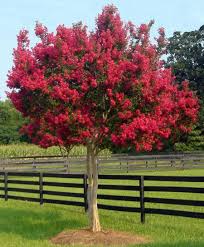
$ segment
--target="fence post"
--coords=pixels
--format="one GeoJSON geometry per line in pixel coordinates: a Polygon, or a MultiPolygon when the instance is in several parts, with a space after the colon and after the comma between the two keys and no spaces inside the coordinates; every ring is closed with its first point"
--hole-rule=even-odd
{"type": "Polygon", "coordinates": [[[84,192],[84,205],[85,213],[88,209],[88,205],[87,194],[88,187],[87,178],[87,174],[84,174],[83,180],[84,192]]]}
{"type": "Polygon", "coordinates": [[[155,168],[157,168],[157,156],[155,159],[155,168]]]}
{"type": "Polygon", "coordinates": [[[35,158],[36,160],[35,156],[33,159],[32,168],[35,169],[36,169],[36,165],[35,158]]]}
{"type": "Polygon", "coordinates": [[[69,173],[69,158],[67,156],[64,161],[65,164],[64,167],[66,169],[66,173],[69,173]]]}
{"type": "Polygon", "coordinates": [[[139,184],[140,190],[140,201],[141,217],[141,223],[145,223],[145,211],[144,196],[144,176],[140,176],[139,184]]]}
{"type": "Polygon", "coordinates": [[[97,158],[96,161],[97,165],[96,163],[97,167],[97,172],[99,173],[100,168],[99,163],[99,158],[97,158]]]}
{"type": "Polygon", "coordinates": [[[39,176],[39,185],[40,199],[40,205],[44,204],[43,203],[43,173],[40,173],[39,176]]]}
{"type": "Polygon", "coordinates": [[[185,167],[184,168],[185,164],[184,160],[181,160],[181,168],[184,169],[185,167]]]}
{"type": "Polygon", "coordinates": [[[6,202],[8,199],[8,172],[5,172],[4,175],[4,196],[6,202]]]}

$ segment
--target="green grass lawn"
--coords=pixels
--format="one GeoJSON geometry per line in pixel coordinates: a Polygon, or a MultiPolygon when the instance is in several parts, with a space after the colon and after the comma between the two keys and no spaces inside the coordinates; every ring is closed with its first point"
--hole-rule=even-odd
{"type": "MultiPolygon", "coordinates": [[[[25,202],[9,200],[9,201],[0,200],[0,246],[5,247],[32,247],[37,246],[41,247],[54,246],[48,241],[51,237],[64,230],[87,227],[87,218],[83,208],[68,206],[45,204],[41,206],[37,203],[25,202]]],[[[142,246],[155,247],[204,247],[204,220],[200,219],[193,219],[180,217],[153,215],[147,215],[145,224],[140,224],[140,215],[137,213],[130,213],[110,211],[100,210],[100,216],[102,225],[104,229],[112,229],[131,232],[136,234],[143,235],[150,237],[155,242],[142,246]]],[[[199,200],[204,200],[204,195],[199,194],[173,193],[149,192],[148,196],[156,196],[170,198],[177,198],[199,200]]],[[[204,170],[179,170],[181,171],[146,172],[143,174],[159,175],[204,176],[204,170]]],[[[198,207],[154,204],[148,206],[160,208],[169,208],[193,211],[204,212],[204,208],[198,207]]],[[[137,202],[124,202],[100,200],[100,203],[108,203],[113,205],[132,206],[138,206],[137,202]]],[[[126,184],[133,184],[137,185],[138,181],[106,181],[104,180],[99,183],[126,184]]],[[[99,193],[137,195],[138,192],[110,191],[99,191],[99,193]]],[[[192,186],[192,183],[180,183],[176,184],[172,182],[161,182],[158,184],[173,185],[192,186]]],[[[81,192],[81,189],[65,188],[64,191],[76,191],[81,192]]],[[[199,187],[204,187],[204,183],[193,185],[199,187]]],[[[30,188],[33,186],[21,185],[17,186],[30,188]]],[[[156,182],[147,182],[155,185],[159,183],[156,182]]],[[[10,192],[10,194],[14,194],[23,195],[19,193],[10,192]]],[[[60,190],[60,188],[48,188],[55,190],[60,190]]],[[[47,181],[53,180],[51,178],[47,178],[47,181]]],[[[59,181],[65,181],[63,178],[59,181]]]]}

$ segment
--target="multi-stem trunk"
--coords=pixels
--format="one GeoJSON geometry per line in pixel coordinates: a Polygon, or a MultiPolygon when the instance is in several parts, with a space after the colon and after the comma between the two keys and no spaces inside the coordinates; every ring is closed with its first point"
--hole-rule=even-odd
{"type": "Polygon", "coordinates": [[[87,165],[88,185],[88,210],[89,222],[90,228],[93,232],[97,232],[101,231],[101,228],[99,218],[97,203],[97,199],[98,179],[97,160],[97,156],[95,148],[93,144],[89,144],[87,147],[87,165]]]}

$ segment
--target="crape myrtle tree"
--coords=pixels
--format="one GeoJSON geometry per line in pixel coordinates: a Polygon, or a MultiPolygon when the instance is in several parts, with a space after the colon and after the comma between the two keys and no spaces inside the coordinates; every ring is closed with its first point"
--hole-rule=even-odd
{"type": "Polygon", "coordinates": [[[175,79],[170,69],[164,68],[161,57],[165,50],[165,43],[164,30],[160,28],[158,37],[154,43],[150,42],[149,33],[153,22],[137,27],[130,22],[124,25],[117,10],[114,6],[110,5],[105,7],[96,20],[96,29],[92,32],[87,32],[87,27],[79,23],[70,27],[58,26],[55,33],[49,33],[46,27],[41,24],[37,23],[34,33],[41,39],[33,48],[29,48],[28,31],[22,30],[18,36],[18,45],[14,52],[14,65],[8,76],[8,85],[11,89],[9,96],[16,108],[26,117],[30,118],[30,123],[23,129],[34,142],[45,148],[56,144],[69,150],[73,145],[84,144],[87,148],[88,200],[88,214],[92,231],[96,232],[101,230],[97,206],[97,189],[98,185],[97,156],[102,148],[111,144],[124,147],[133,146],[139,151],[145,150],[149,152],[153,148],[161,149],[163,141],[172,136],[176,137],[177,133],[190,131],[192,124],[196,121],[198,108],[198,101],[193,92],[189,90],[187,82],[183,82],[183,88],[179,90],[174,81],[175,79]]]}

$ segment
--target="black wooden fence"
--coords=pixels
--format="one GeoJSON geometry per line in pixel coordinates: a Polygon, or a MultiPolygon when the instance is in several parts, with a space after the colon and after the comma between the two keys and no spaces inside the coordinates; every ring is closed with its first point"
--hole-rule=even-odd
{"type": "MultiPolygon", "coordinates": [[[[103,200],[116,201],[131,202],[136,206],[124,206],[107,204],[99,202],[98,207],[101,209],[130,212],[136,212],[141,214],[141,222],[144,223],[146,214],[155,214],[181,216],[185,217],[200,218],[204,219],[204,177],[171,176],[146,176],[124,175],[99,175],[99,191],[98,197],[99,201],[103,200]],[[186,211],[177,209],[161,208],[156,208],[154,207],[159,204],[178,205],[199,207],[201,211],[186,211]],[[202,200],[180,199],[177,193],[183,195],[183,193],[191,193],[201,194],[202,200]],[[165,193],[172,192],[176,192],[174,198],[165,198],[157,196],[147,196],[148,192],[160,192],[165,193]],[[161,185],[164,182],[179,182],[179,186],[152,185],[148,182],[158,181],[161,185]],[[131,181],[130,185],[112,183],[112,181],[131,181]],[[137,192],[138,196],[127,195],[124,191],[133,192],[137,192]],[[183,182],[188,182],[193,184],[193,187],[186,186],[182,186],[183,182]],[[123,193],[119,194],[111,195],[110,192],[120,191],[123,193]],[[111,181],[111,183],[100,183],[102,181],[107,181],[111,181]],[[108,191],[108,194],[100,193],[100,191],[108,191]],[[146,206],[150,203],[151,207],[146,206]],[[198,187],[194,185],[200,185],[198,187]]],[[[6,201],[10,199],[37,202],[41,204],[48,203],[68,205],[80,206],[87,210],[88,206],[87,201],[87,174],[64,174],[42,173],[0,172],[0,191],[2,191],[0,198],[4,198],[6,201]],[[71,193],[63,190],[67,188],[72,188],[71,193]],[[46,195],[55,196],[51,198],[46,198],[46,195]],[[61,199],[56,199],[56,196],[63,198],[61,199]],[[19,195],[17,193],[23,193],[23,196],[19,195]],[[15,185],[24,186],[20,188],[15,185]],[[26,186],[31,186],[31,188],[26,188],[26,186]],[[60,187],[60,191],[55,190],[60,187]],[[25,194],[29,194],[29,196],[25,196],[25,194]],[[30,195],[36,195],[34,197],[30,195]],[[12,194],[13,192],[17,194],[12,194]]]]}

